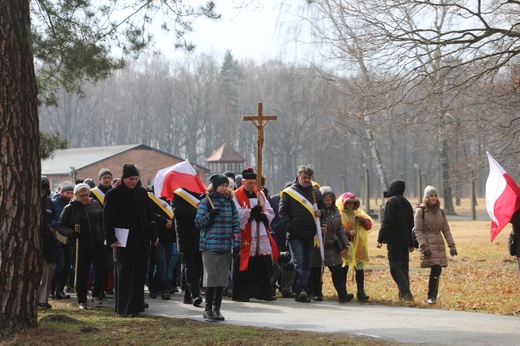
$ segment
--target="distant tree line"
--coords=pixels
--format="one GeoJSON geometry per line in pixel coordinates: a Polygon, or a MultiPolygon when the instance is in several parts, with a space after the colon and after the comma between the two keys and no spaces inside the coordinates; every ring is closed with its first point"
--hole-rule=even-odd
{"type": "Polygon", "coordinates": [[[426,83],[423,87],[405,91],[398,84],[392,93],[381,87],[392,80],[378,81],[375,75],[373,82],[381,88],[381,94],[373,96],[373,108],[366,107],[366,76],[355,74],[342,76],[310,66],[290,64],[275,60],[259,63],[249,60],[237,62],[229,51],[221,63],[208,55],[187,55],[184,60],[170,61],[164,57],[142,58],[102,82],[82,85],[82,94],[62,93],[57,107],[40,107],[41,131],[57,131],[70,143],[70,147],[101,146],[143,143],[203,165],[207,157],[225,141],[247,159],[248,164],[255,165],[256,129],[251,123],[242,121],[242,116],[255,114],[258,101],[264,103],[264,114],[276,114],[279,118],[265,126],[264,172],[268,177],[268,186],[273,193],[279,191],[287,180],[293,180],[298,164],[309,163],[315,166],[317,181],[323,185],[331,185],[336,192],[352,191],[365,198],[366,170],[370,173],[371,197],[380,197],[387,181],[397,178],[404,179],[408,184],[408,195],[418,198],[419,188],[431,184],[442,187],[443,181],[441,146],[451,163],[448,182],[456,197],[470,197],[470,169],[477,178],[478,194],[483,195],[487,165],[484,152],[501,148],[489,125],[489,114],[496,114],[494,121],[507,121],[508,113],[499,113],[491,95],[482,94],[481,85],[474,85],[458,92],[458,97],[449,103],[441,127],[431,101],[421,105],[411,101],[427,93],[433,85],[426,83]],[[443,142],[438,138],[442,130],[443,142]],[[376,168],[380,162],[382,173],[376,168]]]}

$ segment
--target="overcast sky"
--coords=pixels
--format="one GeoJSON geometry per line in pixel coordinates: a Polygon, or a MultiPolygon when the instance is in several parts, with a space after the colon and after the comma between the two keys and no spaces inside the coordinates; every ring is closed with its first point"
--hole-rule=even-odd
{"type": "MultiPolygon", "coordinates": [[[[222,20],[214,21],[203,19],[196,20],[194,31],[186,37],[197,46],[196,52],[213,55],[220,59],[224,57],[226,50],[230,49],[235,59],[245,59],[249,58],[260,62],[275,58],[279,58],[283,55],[294,54],[294,44],[286,43],[290,41],[282,34],[285,30],[278,27],[280,0],[259,0],[241,1],[249,3],[248,8],[236,8],[240,0],[217,0],[217,12],[222,14],[222,20]]],[[[159,48],[168,56],[176,56],[172,49],[169,49],[167,44],[161,44],[159,48]]]]}

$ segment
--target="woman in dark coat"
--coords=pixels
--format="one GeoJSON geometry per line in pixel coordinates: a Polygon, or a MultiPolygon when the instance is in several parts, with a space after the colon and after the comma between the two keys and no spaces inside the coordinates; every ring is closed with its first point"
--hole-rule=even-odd
{"type": "Polygon", "coordinates": [[[122,316],[134,317],[144,311],[144,291],[147,263],[150,252],[150,242],[157,243],[157,238],[155,232],[155,226],[154,217],[147,192],[143,187],[139,186],[139,173],[136,166],[132,164],[124,164],[121,184],[106,193],[103,220],[106,241],[114,251],[115,272],[115,311],[122,316]],[[124,235],[128,235],[124,244],[124,235]]]}
{"type": "Polygon", "coordinates": [[[105,252],[103,248],[104,238],[102,223],[102,214],[103,210],[101,204],[89,197],[90,188],[87,184],[81,183],[74,188],[74,197],[69,204],[65,206],[57,224],[57,231],[62,234],[70,238],[79,240],[79,246],[77,256],[77,280],[76,284],[78,304],[80,309],[87,309],[87,284],[90,272],[91,262],[94,266],[95,272],[94,286],[92,292],[92,299],[94,303],[101,304],[100,292],[103,280],[106,275],[107,267],[107,263],[105,252]],[[75,225],[79,225],[79,233],[75,233],[75,225]]]}
{"type": "MultiPolygon", "coordinates": [[[[324,250],[324,261],[323,265],[328,267],[331,273],[333,284],[336,290],[338,296],[339,302],[344,302],[352,300],[353,294],[347,294],[345,281],[342,274],[342,250],[348,247],[349,243],[342,225],[340,213],[335,204],[336,198],[332,190],[329,186],[324,186],[320,188],[323,197],[326,211],[322,217],[322,230],[324,250]]],[[[323,301],[322,288],[321,256],[319,249],[315,248],[311,272],[310,283],[312,287],[313,296],[313,300],[318,301],[323,301]]]]}

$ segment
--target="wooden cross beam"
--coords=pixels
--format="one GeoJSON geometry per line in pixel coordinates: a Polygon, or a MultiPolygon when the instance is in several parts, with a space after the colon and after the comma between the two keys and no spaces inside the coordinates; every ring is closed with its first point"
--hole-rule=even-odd
{"type": "Polygon", "coordinates": [[[262,176],[262,155],[264,140],[264,136],[263,129],[266,124],[271,120],[277,120],[277,115],[268,115],[264,116],[262,112],[262,103],[258,103],[258,110],[256,116],[244,116],[243,119],[245,121],[252,121],[257,129],[257,154],[256,158],[257,172],[257,189],[260,191],[262,188],[261,182],[262,176]]]}

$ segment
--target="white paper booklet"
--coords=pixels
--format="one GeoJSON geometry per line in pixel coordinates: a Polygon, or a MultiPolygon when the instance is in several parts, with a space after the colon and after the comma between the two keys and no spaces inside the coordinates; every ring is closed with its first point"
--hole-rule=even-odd
{"type": "Polygon", "coordinates": [[[122,247],[126,247],[129,231],[129,229],[121,228],[115,228],[115,235],[118,240],[120,244],[119,246],[122,247]]]}

